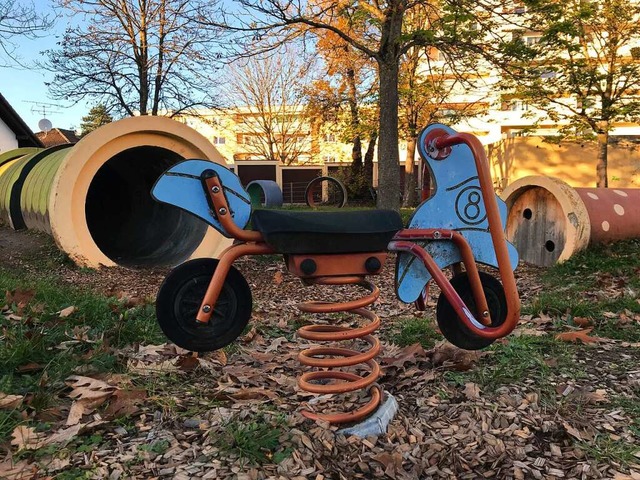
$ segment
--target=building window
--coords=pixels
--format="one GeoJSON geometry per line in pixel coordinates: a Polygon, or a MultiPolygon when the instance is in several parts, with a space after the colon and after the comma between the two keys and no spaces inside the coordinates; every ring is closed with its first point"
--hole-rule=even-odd
{"type": "Polygon", "coordinates": [[[510,106],[510,110],[513,111],[527,111],[528,109],[528,104],[520,100],[515,100],[511,102],[510,106]]]}
{"type": "Polygon", "coordinates": [[[336,138],[335,134],[325,134],[324,137],[324,141],[330,143],[334,143],[336,142],[336,138]]]}
{"type": "Polygon", "coordinates": [[[524,39],[526,45],[531,46],[532,46],[539,43],[541,40],[541,36],[525,36],[524,39]]]}
{"type": "Polygon", "coordinates": [[[213,144],[218,145],[223,145],[227,142],[226,141],[225,137],[221,137],[215,136],[213,138],[213,144]]]}
{"type": "Polygon", "coordinates": [[[237,140],[238,144],[251,145],[256,145],[258,140],[256,136],[247,134],[238,134],[237,140]]]}
{"type": "Polygon", "coordinates": [[[527,103],[520,100],[513,100],[509,101],[502,102],[501,109],[503,111],[528,111],[529,107],[527,103]]]}
{"type": "Polygon", "coordinates": [[[322,158],[324,162],[335,162],[336,160],[336,159],[334,155],[324,155],[322,158]]]}

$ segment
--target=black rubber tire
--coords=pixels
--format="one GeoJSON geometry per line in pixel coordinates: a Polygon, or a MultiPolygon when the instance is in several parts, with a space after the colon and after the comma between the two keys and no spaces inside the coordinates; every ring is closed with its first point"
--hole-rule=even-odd
{"type": "MultiPolygon", "coordinates": [[[[436,310],[436,317],[439,328],[446,339],[457,347],[468,350],[479,350],[492,344],[496,340],[480,337],[472,333],[458,317],[445,295],[441,293],[438,299],[436,310]]],[[[491,326],[496,327],[504,323],[507,313],[507,304],[503,286],[496,278],[484,272],[479,272],[480,278],[488,305],[492,321],[491,326]]],[[[467,273],[462,273],[453,277],[450,282],[453,287],[470,310],[477,317],[476,309],[469,279],[467,273]]]]}
{"type": "Polygon", "coordinates": [[[203,324],[197,322],[196,315],[213,274],[219,262],[217,259],[203,258],[186,262],[173,269],[165,279],[159,290],[156,301],[156,312],[159,325],[166,336],[177,345],[190,351],[205,352],[217,350],[230,344],[240,336],[247,325],[252,312],[252,300],[251,291],[245,279],[237,269],[231,266],[209,323],[203,324]]]}

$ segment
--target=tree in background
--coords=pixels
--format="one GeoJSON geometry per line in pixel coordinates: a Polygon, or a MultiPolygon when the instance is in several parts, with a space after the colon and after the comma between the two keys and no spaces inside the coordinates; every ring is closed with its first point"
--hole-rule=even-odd
{"type": "Polygon", "coordinates": [[[325,117],[332,116],[341,137],[352,146],[350,172],[344,178],[350,198],[370,198],[369,193],[373,183],[373,158],[377,137],[377,110],[372,103],[377,92],[375,85],[375,67],[369,59],[333,32],[329,31],[318,37],[316,47],[317,51],[323,62],[326,76],[315,82],[309,93],[311,110],[318,112],[325,117]],[[363,156],[363,138],[367,143],[366,152],[363,156]]]}
{"type": "Polygon", "coordinates": [[[37,38],[40,33],[50,28],[53,24],[53,19],[51,16],[41,15],[34,5],[26,5],[15,0],[0,0],[0,67],[7,66],[11,64],[20,63],[19,55],[17,51],[16,38],[25,37],[30,39],[37,38]]]}
{"type": "Polygon", "coordinates": [[[215,20],[210,17],[202,21],[216,28],[223,27],[236,35],[236,43],[229,44],[240,48],[240,53],[246,55],[259,50],[271,50],[277,45],[310,33],[319,36],[332,32],[361,53],[375,61],[377,67],[379,90],[378,168],[379,176],[377,204],[380,208],[400,209],[400,185],[398,139],[399,71],[401,57],[412,47],[423,46],[433,46],[443,49],[449,46],[465,46],[472,37],[462,33],[461,29],[468,27],[472,20],[467,10],[460,12],[461,1],[452,2],[441,14],[437,13],[438,6],[430,2],[402,0],[389,0],[385,2],[345,0],[338,1],[314,0],[307,2],[293,2],[286,0],[235,0],[234,5],[238,7],[230,15],[220,11],[220,16],[215,20]],[[418,28],[405,21],[406,13],[418,8],[434,8],[433,22],[426,26],[422,25],[418,28]]]}
{"type": "Polygon", "coordinates": [[[308,159],[311,153],[311,146],[308,140],[309,133],[309,125],[305,117],[305,88],[308,83],[310,64],[298,50],[281,48],[280,53],[242,59],[231,65],[227,77],[227,96],[233,104],[242,120],[239,127],[239,141],[250,156],[272,161],[277,161],[285,165],[301,161],[301,157],[308,159]]]}
{"type": "MultiPolygon", "coordinates": [[[[414,47],[407,51],[401,63],[399,88],[400,102],[400,136],[406,140],[405,184],[403,200],[403,207],[411,207],[416,205],[419,199],[417,193],[418,176],[420,172],[415,169],[414,162],[409,160],[416,158],[417,137],[421,129],[432,123],[456,124],[465,118],[481,113],[478,102],[451,103],[451,99],[463,93],[465,89],[473,89],[473,75],[470,79],[457,74],[450,67],[450,62],[439,58],[443,54],[434,48],[429,49],[414,47]]],[[[423,188],[429,189],[429,185],[423,185],[423,188]]],[[[428,176],[423,180],[430,181],[428,176]]]]}
{"type": "Polygon", "coordinates": [[[201,0],[58,0],[72,21],[81,18],[89,22],[69,26],[59,44],[60,48],[47,51],[46,67],[56,75],[49,85],[50,96],[55,99],[75,101],[89,100],[103,104],[110,111],[122,116],[145,115],[175,115],[194,111],[201,107],[212,107],[216,102],[214,95],[216,83],[213,75],[216,66],[215,33],[204,29],[190,19],[197,9],[204,14],[211,11],[211,1],[201,0]]]}
{"type": "Polygon", "coordinates": [[[640,3],[623,0],[608,0],[593,2],[574,0],[559,2],[551,0],[525,0],[529,31],[539,34],[539,42],[527,46],[523,39],[518,39],[521,62],[513,63],[510,69],[512,76],[511,89],[514,96],[544,111],[551,120],[567,122],[560,132],[561,136],[569,135],[583,139],[596,138],[598,149],[596,171],[597,187],[608,187],[607,165],[609,133],[615,122],[636,121],[640,118],[640,50],[632,48],[640,38],[640,3]]]}
{"type": "Polygon", "coordinates": [[[80,126],[81,132],[81,136],[84,136],[102,126],[112,122],[113,118],[108,112],[106,108],[103,104],[98,104],[90,109],[87,115],[83,117],[80,126]]]}

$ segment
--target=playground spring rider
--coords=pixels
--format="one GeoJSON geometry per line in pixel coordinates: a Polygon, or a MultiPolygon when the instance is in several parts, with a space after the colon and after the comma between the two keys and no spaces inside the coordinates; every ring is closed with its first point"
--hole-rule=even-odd
{"type": "Polygon", "coordinates": [[[332,212],[298,212],[278,210],[258,210],[252,213],[250,197],[242,187],[238,177],[221,165],[201,160],[186,160],[175,165],[162,175],[152,190],[153,196],[159,201],[177,206],[199,217],[235,242],[216,259],[207,258],[188,261],[171,271],[159,291],[157,301],[158,321],[165,334],[179,346],[194,351],[212,351],[230,344],[242,333],[250,318],[252,306],[251,291],[245,279],[233,266],[234,260],[246,255],[282,254],[289,271],[308,285],[358,285],[369,292],[361,298],[341,303],[314,301],[298,305],[301,310],[314,313],[347,312],[363,317],[369,323],[356,328],[333,325],[308,325],[297,330],[300,337],[314,341],[364,340],[370,347],[365,352],[333,347],[314,347],[299,353],[300,363],[317,369],[301,376],[297,382],[301,389],[320,394],[349,392],[369,388],[370,397],[367,403],[351,412],[324,414],[302,411],[306,417],[337,423],[358,421],[374,411],[381,402],[382,391],[375,383],[381,372],[375,358],[381,349],[379,340],[373,334],[380,324],[378,316],[366,308],[378,298],[380,290],[366,278],[381,273],[389,251],[397,252],[396,291],[401,300],[424,309],[429,284],[433,279],[442,291],[437,303],[436,318],[443,335],[458,347],[469,349],[479,349],[510,333],[518,322],[520,306],[513,273],[517,260],[515,248],[506,242],[504,234],[506,206],[494,193],[484,149],[476,137],[435,124],[422,131],[419,138],[419,152],[433,174],[436,193],[417,208],[405,230],[397,212],[383,210],[332,212]],[[477,262],[498,269],[501,282],[487,273],[478,271],[477,262]],[[363,375],[339,369],[354,366],[363,367],[369,371],[363,375]],[[442,270],[450,266],[454,276],[449,281],[442,270]],[[244,229],[251,217],[253,231],[244,229]]]}

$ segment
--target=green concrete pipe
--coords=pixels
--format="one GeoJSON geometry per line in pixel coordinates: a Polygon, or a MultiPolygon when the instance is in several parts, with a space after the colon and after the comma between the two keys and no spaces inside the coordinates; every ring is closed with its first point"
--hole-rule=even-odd
{"type": "Polygon", "coordinates": [[[175,265],[190,257],[215,256],[228,245],[229,241],[197,219],[179,209],[153,201],[150,195],[151,187],[163,171],[177,162],[187,158],[204,158],[224,164],[224,159],[205,137],[181,123],[163,117],[135,117],[108,124],[86,136],[74,146],[67,145],[45,149],[18,149],[0,154],[0,219],[15,229],[29,228],[50,233],[59,247],[79,265],[97,267],[102,265],[147,266],[175,265]]]}
{"type": "MultiPolygon", "coordinates": [[[[33,197],[49,193],[53,177],[69,146],[59,146],[46,149],[38,149],[34,152],[15,158],[0,178],[0,218],[8,222],[11,227],[17,230],[35,227],[26,223],[26,219],[31,217],[33,210],[33,197]],[[48,175],[42,175],[43,167],[49,167],[53,165],[54,169],[49,168],[48,175]],[[35,182],[40,186],[37,192],[32,188],[35,182]]],[[[47,209],[47,205],[45,201],[39,213],[45,216],[47,209]]],[[[43,225],[38,229],[51,233],[47,225],[43,225]]]]}

